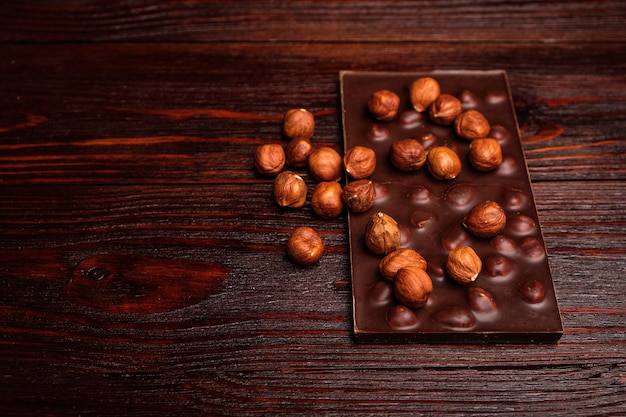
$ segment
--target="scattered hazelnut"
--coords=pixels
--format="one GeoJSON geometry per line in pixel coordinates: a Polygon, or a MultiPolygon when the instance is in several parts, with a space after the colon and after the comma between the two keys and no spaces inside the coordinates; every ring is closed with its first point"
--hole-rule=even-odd
{"type": "Polygon", "coordinates": [[[451,278],[455,281],[461,284],[467,284],[476,280],[482,268],[482,262],[480,258],[472,248],[468,246],[461,246],[449,252],[446,262],[446,270],[451,278]]]}
{"type": "Polygon", "coordinates": [[[306,203],[307,187],[305,181],[297,174],[291,171],[283,171],[275,178],[273,191],[275,200],[280,207],[300,208],[306,203]]]}
{"type": "Polygon", "coordinates": [[[469,140],[487,137],[491,129],[489,122],[481,112],[471,109],[473,110],[468,110],[460,114],[454,121],[455,130],[458,135],[469,140]]]}
{"type": "Polygon", "coordinates": [[[400,303],[410,308],[419,308],[425,305],[429,297],[433,290],[433,284],[431,279],[427,272],[420,268],[415,266],[409,266],[401,269],[397,272],[394,281],[394,294],[400,303]]]}
{"type": "Polygon", "coordinates": [[[435,123],[442,125],[447,125],[452,124],[457,117],[462,113],[462,104],[459,99],[449,94],[441,94],[434,101],[429,108],[429,118],[435,123]]]}
{"type": "Polygon", "coordinates": [[[318,261],[322,255],[324,250],[324,244],[318,233],[314,229],[304,226],[296,229],[290,237],[287,243],[287,253],[291,260],[297,264],[302,265],[310,265],[318,261]]]}
{"type": "Polygon", "coordinates": [[[462,169],[462,164],[460,159],[454,150],[446,146],[439,146],[431,148],[427,156],[427,167],[434,178],[441,180],[455,179],[458,176],[462,169]]]}
{"type": "Polygon", "coordinates": [[[502,163],[503,159],[501,146],[497,140],[493,138],[480,138],[472,141],[469,146],[469,158],[472,165],[475,168],[480,171],[489,171],[495,169],[502,163]]]}
{"type": "Polygon", "coordinates": [[[498,234],[506,225],[506,216],[504,210],[498,203],[491,201],[485,201],[474,206],[465,217],[463,221],[463,226],[473,234],[480,237],[492,237],[498,234]]]}
{"type": "Polygon", "coordinates": [[[390,161],[396,168],[402,171],[415,171],[420,169],[426,161],[426,153],[423,145],[416,139],[402,139],[392,143],[389,152],[390,161]]]}
{"type": "Polygon", "coordinates": [[[376,154],[373,149],[363,146],[354,146],[354,147],[346,151],[343,161],[346,172],[352,179],[361,179],[366,178],[372,175],[376,166],[376,154]]]}
{"type": "Polygon", "coordinates": [[[333,218],[339,216],[343,210],[344,205],[342,197],[343,194],[341,186],[337,181],[324,181],[317,184],[311,196],[311,206],[314,212],[321,217],[327,219],[333,218]]]}
{"type": "Polygon", "coordinates": [[[365,212],[372,208],[375,201],[376,193],[374,185],[372,181],[367,179],[363,179],[355,181],[349,183],[344,186],[342,197],[344,202],[352,212],[359,213],[365,212]]]}
{"type": "Polygon", "coordinates": [[[425,111],[435,100],[440,94],[440,85],[434,78],[428,77],[423,77],[415,80],[410,86],[410,101],[416,111],[421,112],[425,111]]]}
{"type": "Polygon", "coordinates": [[[426,260],[416,251],[410,248],[401,248],[389,253],[383,258],[379,264],[379,271],[388,281],[393,281],[397,272],[404,267],[411,266],[417,267],[426,271],[427,264],[426,260]]]}
{"type": "Polygon", "coordinates": [[[291,109],[286,112],[283,119],[283,132],[285,136],[291,139],[298,137],[303,137],[308,139],[313,136],[315,123],[313,114],[305,109],[302,108],[298,109],[291,109]]]}
{"type": "Polygon", "coordinates": [[[368,100],[368,108],[373,117],[381,121],[390,121],[396,117],[399,108],[400,100],[399,96],[395,93],[389,90],[380,90],[373,93],[368,100]]]}
{"type": "Polygon", "coordinates": [[[310,154],[314,148],[310,140],[304,137],[299,137],[297,138],[291,139],[287,145],[285,152],[286,161],[287,165],[294,167],[305,167],[307,164],[308,158],[310,154]]]}
{"type": "Polygon", "coordinates": [[[397,222],[390,216],[382,212],[378,212],[371,216],[366,227],[365,236],[366,245],[371,252],[380,255],[385,255],[399,248],[401,239],[400,230],[397,222]]]}
{"type": "Polygon", "coordinates": [[[255,168],[259,174],[270,176],[277,175],[284,168],[286,157],[283,149],[280,144],[265,144],[258,147],[255,153],[254,162],[255,168]]]}
{"type": "Polygon", "coordinates": [[[319,181],[336,181],[341,179],[343,170],[343,162],[342,158],[337,151],[329,147],[320,147],[311,153],[308,158],[308,168],[310,173],[319,181]]]}

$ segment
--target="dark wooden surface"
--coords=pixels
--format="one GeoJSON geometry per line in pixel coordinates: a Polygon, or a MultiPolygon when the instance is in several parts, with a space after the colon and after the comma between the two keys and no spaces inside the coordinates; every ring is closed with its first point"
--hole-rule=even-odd
{"type": "Polygon", "coordinates": [[[407,415],[626,416],[626,29],[626,5],[620,1],[601,1],[273,2],[161,1],[131,0],[124,2],[0,2],[0,415],[9,416],[407,415]],[[508,72],[565,327],[563,338],[555,345],[456,346],[452,345],[356,345],[351,335],[351,300],[346,216],[327,221],[315,217],[308,205],[300,211],[280,211],[271,200],[271,181],[254,173],[251,156],[259,143],[285,142],[280,133],[280,117],[290,107],[306,107],[316,114],[315,144],[342,148],[338,72],[343,69],[405,71],[460,69],[503,69],[508,72]],[[314,267],[296,267],[285,258],[284,245],[292,228],[305,224],[319,229],[328,247],[325,256],[314,267]],[[93,279],[108,271],[89,267],[99,263],[133,281],[90,281],[79,272],[88,269],[93,279]]]}

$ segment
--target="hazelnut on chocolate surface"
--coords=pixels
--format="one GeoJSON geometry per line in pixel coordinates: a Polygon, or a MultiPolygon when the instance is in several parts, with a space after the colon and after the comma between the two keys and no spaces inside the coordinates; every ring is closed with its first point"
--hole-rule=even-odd
{"type": "Polygon", "coordinates": [[[478,171],[490,171],[500,166],[503,160],[501,145],[495,138],[480,138],[472,141],[469,146],[469,156],[470,162],[478,171]]]}
{"type": "Polygon", "coordinates": [[[482,262],[480,258],[472,248],[468,246],[461,246],[449,252],[446,262],[446,270],[451,278],[455,281],[461,284],[467,284],[475,280],[482,269],[482,262]]]}
{"type": "Polygon", "coordinates": [[[380,255],[385,255],[399,248],[401,237],[399,226],[395,219],[383,212],[378,212],[371,216],[366,227],[365,236],[366,245],[371,252],[380,255]]]}
{"type": "Polygon", "coordinates": [[[368,147],[362,146],[354,146],[346,151],[343,160],[345,171],[352,179],[363,179],[372,175],[376,167],[376,154],[374,150],[368,147]]]}
{"type": "Polygon", "coordinates": [[[495,237],[506,225],[506,215],[502,207],[497,203],[493,201],[485,201],[474,206],[466,216],[463,221],[463,226],[473,234],[480,237],[495,237]]]}
{"type": "Polygon", "coordinates": [[[429,118],[435,123],[442,125],[448,125],[453,123],[457,116],[462,113],[462,104],[459,99],[449,94],[441,94],[434,101],[429,108],[429,118]]]}
{"type": "Polygon", "coordinates": [[[431,148],[427,156],[427,168],[434,178],[441,180],[447,180],[456,178],[460,173],[462,169],[462,164],[457,152],[446,146],[440,146],[431,148]]]}
{"type": "Polygon", "coordinates": [[[421,142],[416,139],[409,138],[395,141],[391,144],[389,152],[389,157],[392,164],[398,169],[402,171],[415,171],[420,169],[426,162],[426,152],[421,142]]]}
{"type": "Polygon", "coordinates": [[[367,179],[360,179],[362,180],[352,181],[344,186],[342,197],[344,202],[352,212],[359,213],[365,212],[372,208],[375,202],[376,192],[373,182],[367,179]]]}
{"type": "Polygon", "coordinates": [[[435,100],[440,95],[441,91],[438,81],[431,77],[420,77],[411,83],[409,91],[411,104],[416,111],[421,112],[425,111],[435,100]]]}
{"type": "Polygon", "coordinates": [[[455,130],[458,135],[466,139],[471,140],[487,137],[491,129],[490,123],[482,113],[476,110],[471,109],[460,114],[454,121],[455,130]]]}
{"type": "Polygon", "coordinates": [[[370,97],[367,104],[370,112],[375,119],[382,121],[392,121],[397,115],[400,103],[400,98],[395,92],[384,89],[383,90],[379,90],[373,93],[370,97]]]}
{"type": "Polygon", "coordinates": [[[404,305],[411,308],[419,308],[425,305],[430,295],[433,291],[433,284],[431,279],[427,272],[421,268],[414,266],[410,266],[400,269],[397,273],[394,280],[394,294],[398,301],[404,305]]]}

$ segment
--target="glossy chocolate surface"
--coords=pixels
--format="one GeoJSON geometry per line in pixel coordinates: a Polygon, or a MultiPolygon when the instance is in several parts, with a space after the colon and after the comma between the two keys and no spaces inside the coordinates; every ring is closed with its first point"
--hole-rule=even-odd
{"type": "Polygon", "coordinates": [[[356,145],[371,147],[377,154],[377,168],[371,177],[378,193],[374,207],[365,213],[349,213],[353,301],[354,334],[357,341],[381,343],[417,342],[444,343],[484,343],[489,342],[526,343],[555,342],[560,338],[563,329],[546,250],[533,196],[506,74],[502,71],[453,71],[420,73],[349,72],[341,72],[341,86],[345,151],[356,145]],[[504,160],[495,171],[481,172],[471,166],[468,155],[470,141],[457,136],[452,127],[433,124],[426,113],[418,113],[411,108],[408,90],[410,83],[419,76],[431,76],[441,84],[441,92],[457,96],[462,101],[464,111],[471,108],[481,111],[491,123],[491,135],[501,143],[504,160]],[[370,216],[379,211],[390,214],[400,225],[402,236],[401,246],[415,249],[426,259],[434,289],[425,307],[414,310],[401,306],[393,294],[393,284],[383,278],[377,268],[382,256],[370,253],[364,242],[365,227],[370,216]],[[445,145],[455,150],[461,158],[463,169],[454,180],[435,180],[425,166],[415,172],[403,172],[393,167],[388,158],[390,144],[404,138],[418,138],[427,150],[434,146],[445,145]],[[473,206],[487,200],[497,201],[506,211],[507,223],[503,231],[493,238],[480,238],[469,233],[462,225],[463,218],[473,206]],[[445,260],[449,250],[462,245],[471,246],[482,259],[483,267],[477,279],[469,285],[458,285],[445,275],[445,260]],[[367,102],[370,94],[381,89],[390,89],[401,97],[399,115],[390,122],[379,122],[368,113],[367,102]]]}

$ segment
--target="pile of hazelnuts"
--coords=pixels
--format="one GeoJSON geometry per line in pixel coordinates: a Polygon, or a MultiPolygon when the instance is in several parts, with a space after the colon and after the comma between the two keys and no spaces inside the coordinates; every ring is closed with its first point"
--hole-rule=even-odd
{"type": "MultiPolygon", "coordinates": [[[[344,200],[351,206],[358,204],[352,202],[349,194],[354,185],[342,187],[340,181],[344,174],[344,168],[352,165],[350,153],[343,157],[334,149],[328,146],[316,147],[311,141],[315,126],[314,114],[302,108],[295,108],[287,111],[283,116],[282,131],[289,141],[286,147],[276,143],[260,145],[255,152],[254,161],[255,168],[258,173],[267,176],[275,177],[273,187],[273,197],[278,206],[293,209],[298,209],[304,206],[307,200],[308,190],[306,182],[295,170],[306,168],[310,174],[317,182],[310,199],[311,208],[320,218],[329,219],[337,217],[344,211],[344,200]]],[[[291,235],[287,243],[287,254],[294,263],[301,265],[311,265],[318,261],[324,252],[324,244],[318,233],[311,227],[303,226],[296,229],[291,235]]],[[[369,180],[371,188],[371,203],[367,209],[372,207],[374,200],[374,188],[369,180]]]]}

